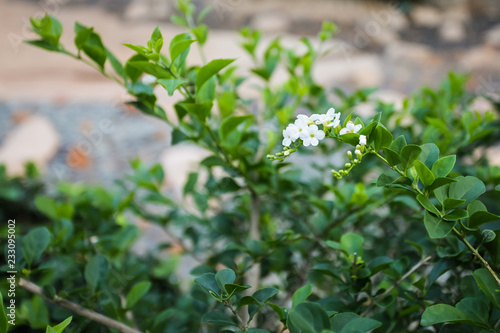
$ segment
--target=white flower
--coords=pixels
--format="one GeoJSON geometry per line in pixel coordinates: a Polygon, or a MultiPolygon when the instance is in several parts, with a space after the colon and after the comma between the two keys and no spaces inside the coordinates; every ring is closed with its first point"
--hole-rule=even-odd
{"type": "Polygon", "coordinates": [[[284,140],[283,138],[282,145],[285,146],[290,146],[290,144],[298,139],[300,134],[298,126],[294,124],[289,124],[285,130],[283,130],[283,134],[284,140]]]}
{"type": "Polygon", "coordinates": [[[313,114],[310,118],[314,123],[318,125],[321,124],[328,127],[337,127],[340,123],[340,113],[335,113],[335,109],[331,108],[326,112],[328,113],[324,114],[313,114]]]}
{"type": "Polygon", "coordinates": [[[147,74],[143,76],[141,80],[142,82],[142,83],[150,85],[155,83],[157,79],[156,77],[152,75],[147,74]]]}
{"type": "Polygon", "coordinates": [[[352,121],[349,121],[346,126],[340,130],[340,135],[343,135],[349,133],[357,133],[362,127],[362,125],[361,124],[355,125],[354,124],[352,121]]]}
{"type": "Polygon", "coordinates": [[[366,137],[365,135],[360,135],[359,141],[359,145],[365,146],[367,144],[366,137]]]}
{"type": "Polygon", "coordinates": [[[355,155],[359,156],[360,155],[362,154],[360,150],[355,150],[355,155]]]}
{"type": "Polygon", "coordinates": [[[306,131],[308,128],[310,120],[309,117],[306,116],[301,114],[302,115],[298,115],[296,121],[295,119],[294,127],[295,125],[299,134],[303,132],[301,131],[306,131]]]}
{"type": "Polygon", "coordinates": [[[325,135],[324,131],[317,129],[319,128],[315,125],[310,125],[307,129],[302,131],[300,135],[300,136],[303,141],[304,146],[310,146],[308,145],[316,146],[319,144],[319,140],[320,140],[324,139],[325,135]]]}

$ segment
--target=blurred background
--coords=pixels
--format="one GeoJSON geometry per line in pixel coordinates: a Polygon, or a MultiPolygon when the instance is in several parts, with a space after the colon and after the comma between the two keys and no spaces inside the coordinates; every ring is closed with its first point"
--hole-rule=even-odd
{"type": "MultiPolygon", "coordinates": [[[[62,40],[68,49],[73,47],[73,21],[92,27],[100,34],[105,45],[124,61],[134,53],[121,43],[144,44],[157,24],[167,40],[185,30],[171,23],[170,18],[176,11],[173,0],[0,0],[0,155],[0,163],[5,163],[10,174],[22,174],[25,161],[33,160],[40,166],[48,184],[63,180],[110,184],[113,180],[130,171],[128,161],[138,156],[147,164],[161,162],[167,169],[166,176],[170,186],[182,186],[186,168],[204,153],[186,145],[170,147],[170,130],[166,124],[136,112],[123,103],[129,99],[123,89],[91,68],[72,59],[23,44],[22,40],[35,38],[29,30],[29,16],[41,17],[45,12],[60,19],[65,29],[62,40]]],[[[295,45],[302,36],[316,36],[324,20],[333,21],[340,31],[328,44],[332,52],[318,61],[315,74],[318,83],[350,92],[360,88],[379,88],[373,97],[399,105],[407,95],[424,84],[436,88],[450,70],[470,74],[468,89],[472,92],[491,96],[495,100],[500,100],[500,0],[367,1],[297,0],[203,0],[194,2],[199,10],[209,5],[213,8],[204,21],[211,28],[205,50],[207,58],[236,58],[240,66],[250,68],[250,60],[238,45],[242,41],[237,30],[245,26],[262,30],[264,44],[281,35],[284,44],[295,45]]],[[[254,85],[261,82],[245,82],[240,93],[251,98],[256,96],[254,85]]],[[[481,112],[492,108],[489,99],[478,98],[473,108],[481,112]]],[[[170,113],[176,97],[160,96],[160,103],[170,113]]],[[[355,110],[362,115],[373,111],[373,104],[367,103],[355,110]]],[[[193,48],[188,61],[192,64],[201,63],[197,49],[193,48]]],[[[500,164],[500,150],[492,156],[500,164]]],[[[273,80],[280,81],[279,70],[273,80]]]]}

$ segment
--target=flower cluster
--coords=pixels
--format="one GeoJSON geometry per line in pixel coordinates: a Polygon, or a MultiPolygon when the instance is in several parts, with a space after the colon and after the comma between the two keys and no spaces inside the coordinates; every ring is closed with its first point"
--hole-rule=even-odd
{"type": "Polygon", "coordinates": [[[326,114],[314,114],[310,116],[299,114],[294,122],[288,125],[283,131],[283,138],[282,143],[284,147],[282,152],[272,155],[267,155],[270,159],[282,161],[288,156],[296,151],[299,146],[317,146],[319,142],[327,137],[333,138],[342,142],[346,140],[352,144],[356,144],[355,152],[347,151],[350,162],[345,163],[345,169],[337,171],[332,170],[332,174],[339,179],[348,174],[351,169],[357,164],[361,162],[362,157],[367,153],[367,137],[360,133],[358,142],[353,143],[353,136],[342,138],[347,134],[357,133],[362,129],[363,125],[349,121],[345,122],[342,128],[340,121],[341,113],[336,113],[334,108],[330,108],[326,114]]]}

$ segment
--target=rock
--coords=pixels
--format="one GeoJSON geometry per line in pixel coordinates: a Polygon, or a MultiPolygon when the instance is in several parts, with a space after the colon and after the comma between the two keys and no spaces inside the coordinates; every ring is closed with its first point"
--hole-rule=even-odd
{"type": "Polygon", "coordinates": [[[436,27],[440,25],[442,21],[442,15],[439,10],[433,7],[429,6],[417,6],[411,10],[410,15],[411,19],[418,25],[431,28],[436,27]]]}
{"type": "Polygon", "coordinates": [[[24,167],[27,162],[33,162],[43,171],[47,166],[49,162],[56,154],[60,146],[60,136],[51,123],[44,116],[34,115],[26,119],[10,132],[6,135],[0,148],[0,164],[5,164],[9,175],[22,175],[24,172],[24,167]]]}
{"type": "Polygon", "coordinates": [[[273,12],[267,12],[261,13],[254,15],[250,22],[250,26],[255,29],[260,30],[267,33],[280,33],[285,32],[289,29],[290,25],[290,21],[288,16],[284,15],[279,12],[273,12]]]}
{"type": "Polygon", "coordinates": [[[466,35],[465,27],[462,21],[448,19],[443,22],[439,29],[439,34],[442,40],[449,42],[459,42],[465,39],[466,35]]]}
{"type": "Polygon", "coordinates": [[[499,48],[500,48],[500,24],[499,24],[489,30],[485,33],[485,40],[486,44],[499,48]]]}
{"type": "Polygon", "coordinates": [[[460,61],[461,69],[463,71],[475,71],[479,69],[486,68],[490,72],[496,72],[500,70],[500,63],[498,60],[500,56],[500,52],[494,48],[488,45],[485,45],[474,48],[463,55],[460,61]]]}

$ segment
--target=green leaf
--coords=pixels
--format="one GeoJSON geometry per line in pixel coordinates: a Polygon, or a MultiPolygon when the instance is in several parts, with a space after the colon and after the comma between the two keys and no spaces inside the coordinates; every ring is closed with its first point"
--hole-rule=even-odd
{"type": "Polygon", "coordinates": [[[90,259],[88,263],[87,263],[85,267],[84,274],[85,279],[91,290],[94,293],[96,289],[100,282],[104,280],[107,274],[108,270],[108,262],[105,256],[101,254],[98,254],[90,259]]]}
{"type": "Polygon", "coordinates": [[[184,103],[183,105],[189,114],[194,116],[203,124],[205,123],[207,118],[210,114],[213,104],[210,100],[206,102],[202,103],[184,103]]]}
{"type": "Polygon", "coordinates": [[[340,333],[359,333],[361,332],[366,333],[371,332],[382,325],[382,323],[376,320],[369,318],[358,317],[350,321],[345,325],[343,327],[340,333]]]}
{"type": "Polygon", "coordinates": [[[448,322],[453,323],[459,323],[474,324],[474,321],[468,318],[467,315],[458,309],[450,305],[444,304],[437,304],[431,306],[427,308],[422,315],[421,322],[421,326],[430,326],[435,324],[448,322]]]}
{"type": "Polygon", "coordinates": [[[420,194],[418,194],[417,197],[416,197],[420,204],[428,211],[438,216],[440,215],[440,214],[437,208],[433,205],[429,199],[424,196],[420,194]]]}
{"type": "Polygon", "coordinates": [[[30,18],[32,26],[34,32],[39,35],[50,44],[55,47],[57,47],[59,43],[59,40],[63,32],[63,28],[59,20],[49,15],[45,15],[44,17],[40,19],[30,18]]]}
{"type": "Polygon", "coordinates": [[[117,74],[123,78],[125,82],[126,80],[127,82],[127,76],[125,72],[124,68],[122,64],[114,55],[111,51],[106,48],[105,47],[106,55],[111,65],[117,74]]]}
{"type": "MultiPolygon", "coordinates": [[[[427,189],[429,193],[435,190],[451,183],[456,182],[456,180],[449,178],[439,177],[441,178],[436,178],[432,185],[427,188],[427,189]]],[[[447,188],[448,190],[448,187],[447,188]]]]}
{"type": "Polygon", "coordinates": [[[37,47],[50,51],[54,52],[58,52],[60,51],[59,49],[48,42],[44,40],[32,40],[30,41],[24,41],[24,43],[37,47]]]}
{"type": "Polygon", "coordinates": [[[221,137],[224,141],[225,140],[231,132],[235,130],[240,124],[246,121],[251,120],[253,119],[253,115],[245,115],[241,116],[232,116],[225,119],[222,124],[220,128],[220,131],[221,137]]]}
{"type": "Polygon", "coordinates": [[[188,178],[184,186],[183,191],[183,195],[185,196],[190,193],[193,193],[195,189],[196,184],[198,179],[198,173],[196,172],[190,172],[188,176],[188,178]]]}
{"type": "Polygon", "coordinates": [[[237,326],[233,318],[221,312],[209,312],[204,315],[201,317],[202,322],[218,325],[225,326],[229,325],[230,326],[237,326]]]}
{"type": "Polygon", "coordinates": [[[394,166],[400,163],[400,158],[399,154],[389,148],[383,148],[383,150],[385,157],[389,163],[390,166],[394,166]]]}
{"type": "Polygon", "coordinates": [[[483,211],[477,211],[479,212],[475,212],[472,216],[469,216],[468,227],[472,228],[476,228],[485,223],[487,223],[495,221],[500,220],[500,216],[497,215],[489,212],[483,211]]]}
{"type": "Polygon", "coordinates": [[[236,106],[236,99],[235,94],[231,91],[224,91],[217,99],[218,104],[222,117],[222,118],[226,118],[232,114],[233,114],[236,106]]]}
{"type": "Polygon", "coordinates": [[[451,156],[446,156],[441,158],[435,162],[432,166],[432,172],[436,178],[441,177],[446,177],[452,170],[455,164],[456,160],[456,156],[454,155],[449,155],[451,156]]]}
{"type": "Polygon", "coordinates": [[[75,34],[74,43],[76,47],[78,50],[82,49],[84,44],[86,43],[93,31],[93,27],[89,27],[89,28],[85,27],[77,22],[75,22],[74,27],[75,34]]]}
{"type": "Polygon", "coordinates": [[[336,332],[343,333],[367,333],[381,326],[381,323],[375,320],[361,317],[354,313],[348,312],[343,313],[339,313],[334,315],[331,321],[332,325],[332,330],[336,332]]]}
{"type": "Polygon", "coordinates": [[[37,262],[49,244],[51,235],[49,231],[46,227],[38,227],[29,231],[27,235],[23,237],[21,249],[24,257],[30,268],[32,264],[37,262]]]}
{"type": "Polygon", "coordinates": [[[185,38],[185,34],[181,34],[183,38],[182,40],[176,40],[177,36],[181,36],[179,35],[178,35],[172,39],[172,40],[169,47],[169,51],[172,63],[185,51],[189,48],[191,44],[195,42],[197,40],[189,39],[183,39],[185,38]]]}
{"type": "Polygon", "coordinates": [[[172,96],[175,91],[176,90],[183,84],[187,83],[189,81],[185,79],[160,79],[156,81],[163,86],[167,91],[169,96],[172,96]]]}
{"type": "Polygon", "coordinates": [[[488,270],[484,268],[480,268],[473,272],[473,276],[477,283],[479,287],[496,307],[500,309],[500,292],[498,291],[499,287],[495,280],[488,270]]]}
{"type": "Polygon", "coordinates": [[[433,215],[426,210],[424,218],[424,224],[427,231],[430,237],[434,239],[446,237],[451,231],[454,227],[455,223],[445,221],[442,219],[433,215]]]}
{"type": "Polygon", "coordinates": [[[401,152],[403,147],[407,145],[404,135],[402,135],[398,137],[390,144],[389,149],[393,150],[395,152],[399,155],[401,152]]]}
{"type": "Polygon", "coordinates": [[[215,275],[215,279],[218,285],[220,290],[226,293],[228,293],[226,290],[225,285],[227,284],[231,284],[235,281],[236,277],[235,273],[233,270],[229,269],[223,269],[218,271],[215,275]]]}
{"type": "Polygon", "coordinates": [[[1,304],[0,313],[0,332],[3,333],[7,332],[7,331],[8,323],[7,325],[8,319],[6,315],[3,301],[2,293],[0,293],[0,306],[1,304]]]}
{"type": "Polygon", "coordinates": [[[460,199],[446,198],[443,203],[444,209],[447,211],[454,208],[458,207],[464,204],[465,202],[465,200],[464,199],[460,199]]]}
{"type": "Polygon", "coordinates": [[[59,333],[63,332],[66,327],[71,323],[73,317],[71,316],[67,318],[64,321],[57,325],[52,328],[55,330],[55,332],[59,333]]]}
{"type": "Polygon", "coordinates": [[[215,274],[213,273],[205,273],[193,281],[210,294],[215,293],[213,294],[220,295],[221,291],[215,278],[215,274]]]}
{"type": "Polygon", "coordinates": [[[422,151],[418,158],[418,160],[425,164],[429,169],[431,169],[434,163],[438,160],[439,156],[439,148],[433,143],[428,143],[420,146],[422,149],[422,151]]]}
{"type": "Polygon", "coordinates": [[[407,169],[412,167],[414,162],[418,158],[422,151],[422,150],[419,145],[410,144],[405,146],[404,146],[401,151],[401,165],[404,171],[408,170],[407,169]]]}
{"type": "Polygon", "coordinates": [[[423,185],[426,187],[430,186],[435,180],[435,178],[433,174],[429,168],[422,162],[420,160],[416,160],[414,163],[415,168],[420,179],[423,185]]]}
{"type": "Polygon", "coordinates": [[[257,313],[258,309],[263,305],[261,304],[265,302],[277,294],[278,294],[279,290],[274,288],[264,288],[256,291],[252,296],[254,299],[260,303],[259,306],[255,305],[256,304],[249,305],[248,310],[248,311],[250,318],[254,318],[252,317],[257,313]]]}
{"type": "Polygon", "coordinates": [[[490,326],[488,322],[489,314],[489,305],[484,303],[481,299],[472,297],[468,297],[463,299],[458,303],[456,304],[456,308],[461,311],[470,319],[476,322],[484,325],[488,327],[490,326]]]}
{"type": "Polygon", "coordinates": [[[354,256],[355,253],[358,257],[358,258],[363,256],[363,248],[362,246],[364,242],[364,238],[362,236],[355,233],[347,233],[341,236],[340,242],[344,251],[351,256],[354,256]]]}
{"type": "Polygon", "coordinates": [[[455,221],[461,219],[467,218],[468,216],[468,214],[466,210],[462,209],[455,209],[450,213],[446,214],[443,218],[444,220],[451,221],[455,221]]]}
{"type": "Polygon", "coordinates": [[[391,133],[383,126],[379,124],[376,128],[374,134],[373,132],[374,143],[374,147],[376,151],[378,151],[389,146],[392,143],[393,137],[392,133],[391,133]]]}
{"type": "Polygon", "coordinates": [[[200,68],[200,69],[197,75],[196,82],[196,89],[197,93],[200,90],[204,83],[208,81],[212,76],[217,74],[220,70],[232,63],[236,59],[217,59],[213,60],[204,66],[200,68]]]}
{"type": "MultiPolygon", "coordinates": [[[[79,45],[86,55],[97,64],[98,64],[101,69],[104,69],[104,65],[107,58],[106,50],[103,44],[99,35],[92,31],[87,38],[88,31],[84,31],[84,38],[78,41],[79,45]],[[81,41],[86,40],[83,42],[81,41]]],[[[80,31],[85,30],[89,29],[81,24],[75,23],[75,35],[79,36],[80,31]]],[[[75,44],[78,42],[75,40],[75,44]]]]}
{"type": "Polygon", "coordinates": [[[148,292],[151,287],[151,282],[149,281],[143,281],[134,285],[129,292],[126,297],[126,309],[130,309],[148,292]]]}
{"type": "Polygon", "coordinates": [[[462,199],[466,200],[465,204],[467,204],[478,197],[485,192],[485,186],[483,182],[479,179],[475,177],[471,176],[457,178],[457,182],[450,184],[449,191],[449,197],[457,199],[462,199]]]}
{"type": "Polygon", "coordinates": [[[303,333],[321,333],[325,330],[329,330],[331,327],[330,320],[327,314],[319,304],[315,303],[311,303],[302,303],[298,305],[290,312],[288,316],[288,320],[298,329],[303,333]]]}
{"type": "Polygon", "coordinates": [[[306,300],[312,293],[312,288],[313,288],[312,284],[308,284],[306,285],[301,287],[295,291],[292,297],[292,309],[293,309],[306,300]]]}

